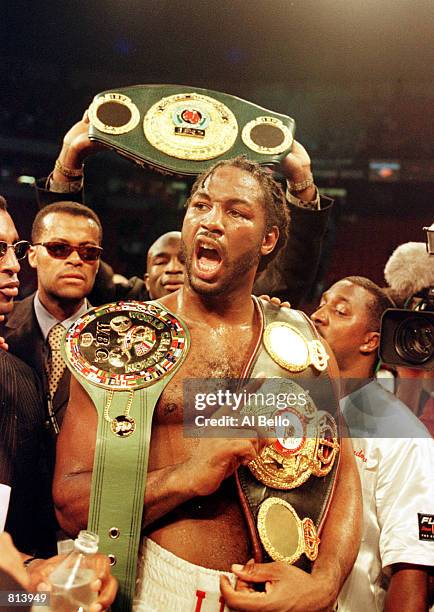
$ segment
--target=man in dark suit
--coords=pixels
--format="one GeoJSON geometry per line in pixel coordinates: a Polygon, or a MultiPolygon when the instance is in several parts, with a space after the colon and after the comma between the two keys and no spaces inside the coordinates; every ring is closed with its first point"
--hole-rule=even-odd
{"type": "MultiPolygon", "coordinates": [[[[37,271],[38,285],[37,292],[16,304],[13,312],[8,318],[4,333],[10,352],[19,357],[35,370],[40,380],[46,400],[46,426],[54,440],[59,430],[68,399],[70,375],[60,357],[60,340],[65,330],[90,307],[86,298],[93,286],[101,252],[102,229],[98,218],[94,212],[83,205],[73,202],[59,202],[47,206],[36,215],[32,230],[32,246],[29,252],[29,263],[37,271]]],[[[54,442],[51,446],[54,461],[54,442]]]]}
{"type": "MultiPolygon", "coordinates": [[[[0,523],[6,516],[6,528],[12,535],[20,549],[28,553],[52,553],[54,545],[54,514],[52,508],[50,485],[47,468],[42,450],[43,436],[44,410],[38,379],[34,372],[18,358],[0,349],[0,491],[0,523]],[[7,504],[7,493],[10,487],[10,502],[7,504]]],[[[13,301],[18,292],[19,281],[17,276],[20,269],[19,259],[25,257],[30,245],[25,241],[18,241],[18,236],[13,222],[6,208],[6,201],[0,195],[0,318],[10,313],[13,307],[13,301]]]]}

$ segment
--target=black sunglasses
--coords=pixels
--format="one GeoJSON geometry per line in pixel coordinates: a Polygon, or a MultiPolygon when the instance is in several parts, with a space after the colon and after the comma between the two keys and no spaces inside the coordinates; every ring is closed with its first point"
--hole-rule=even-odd
{"type": "Polygon", "coordinates": [[[34,243],[34,246],[44,246],[50,256],[57,259],[65,259],[69,257],[72,252],[76,251],[81,259],[86,262],[93,262],[99,259],[103,250],[102,247],[94,245],[83,245],[77,246],[59,242],[46,242],[42,243],[34,243]]]}
{"type": "Polygon", "coordinates": [[[5,241],[0,241],[0,259],[5,257],[8,248],[13,248],[17,260],[23,259],[27,254],[31,245],[28,241],[19,241],[13,244],[9,244],[5,241]]]}

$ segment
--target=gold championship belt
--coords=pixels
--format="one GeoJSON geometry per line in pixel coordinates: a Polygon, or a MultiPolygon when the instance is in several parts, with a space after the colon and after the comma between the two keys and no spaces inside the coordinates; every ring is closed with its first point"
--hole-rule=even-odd
{"type": "Polygon", "coordinates": [[[327,411],[317,411],[313,402],[308,395],[304,393],[307,403],[305,407],[288,407],[273,413],[274,420],[277,424],[276,432],[282,434],[274,443],[263,448],[257,458],[248,464],[250,469],[257,479],[268,486],[276,489],[287,490],[301,486],[312,476],[321,477],[327,475],[333,466],[339,448],[336,422],[327,411]]]}
{"type": "Polygon", "coordinates": [[[99,534],[101,551],[110,557],[113,573],[119,581],[119,592],[114,609],[126,611],[131,609],[134,591],[148,461],[153,411],[162,391],[184,359],[189,347],[189,333],[184,324],[174,315],[157,303],[147,302],[119,302],[92,309],[79,318],[67,331],[63,348],[63,356],[68,366],[92,399],[98,414],[98,428],[92,479],[88,528],[99,534]]]}
{"type": "Polygon", "coordinates": [[[141,165],[145,165],[166,173],[182,175],[196,175],[207,169],[210,161],[215,162],[243,154],[261,164],[276,164],[291,151],[295,124],[292,118],[263,108],[240,98],[220,92],[195,87],[174,85],[137,85],[97,94],[89,109],[89,138],[102,143],[141,165]]]}
{"type": "Polygon", "coordinates": [[[310,561],[314,561],[318,554],[320,541],[313,521],[309,518],[300,519],[291,504],[278,497],[269,497],[262,504],[259,510],[257,524],[262,543],[269,556],[275,561],[281,561],[292,564],[299,560],[303,552],[310,561]]]}
{"type": "Polygon", "coordinates": [[[270,304],[259,301],[264,317],[264,328],[261,341],[252,360],[247,376],[253,378],[266,372],[267,378],[255,395],[255,405],[247,404],[242,411],[243,415],[261,416],[266,428],[260,431],[261,437],[276,438],[274,442],[263,447],[258,456],[245,467],[240,466],[237,476],[241,503],[246,515],[257,562],[263,560],[262,546],[268,558],[285,562],[309,570],[311,562],[316,559],[320,540],[319,535],[331,498],[340,448],[336,418],[338,406],[333,387],[327,373],[328,356],[314,329],[303,313],[287,309],[279,309],[270,304]],[[257,396],[291,398],[288,404],[279,406],[257,403],[257,396]]]}

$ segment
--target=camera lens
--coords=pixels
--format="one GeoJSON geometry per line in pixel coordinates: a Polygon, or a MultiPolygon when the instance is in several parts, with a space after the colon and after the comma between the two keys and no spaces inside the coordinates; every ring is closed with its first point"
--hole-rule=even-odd
{"type": "Polygon", "coordinates": [[[395,332],[395,348],[400,357],[414,364],[422,364],[429,360],[434,354],[434,323],[427,318],[423,317],[409,317],[400,323],[395,332]]]}

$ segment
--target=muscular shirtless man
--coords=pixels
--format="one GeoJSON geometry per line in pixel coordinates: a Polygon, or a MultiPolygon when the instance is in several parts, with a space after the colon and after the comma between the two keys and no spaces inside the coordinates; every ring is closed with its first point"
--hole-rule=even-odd
{"type": "MultiPolygon", "coordinates": [[[[359,532],[356,518],[360,512],[359,484],[348,441],[342,441],[341,468],[333,501],[322,536],[320,551],[311,574],[279,562],[264,564],[261,569],[268,587],[265,593],[252,593],[248,586],[248,571],[243,574],[232,564],[245,564],[251,555],[247,530],[231,476],[236,468],[256,457],[260,446],[257,440],[191,439],[183,438],[183,379],[191,377],[239,377],[260,334],[260,318],[250,295],[259,263],[272,257],[284,241],[288,223],[282,191],[268,174],[247,160],[239,159],[221,163],[196,181],[187,208],[182,230],[187,279],[180,290],[161,299],[161,303],[187,323],[191,336],[191,347],[185,361],[161,395],[154,414],[144,511],[145,538],[143,545],[136,610],[193,610],[199,588],[206,592],[211,581],[215,579],[217,596],[211,608],[205,606],[213,600],[207,593],[202,609],[219,609],[219,575],[232,569],[243,577],[240,602],[223,579],[223,589],[231,596],[232,606],[246,609],[269,610],[321,610],[331,606],[357,554],[359,532]]],[[[98,416],[89,397],[77,381],[72,381],[70,402],[59,439],[54,491],[59,521],[66,531],[73,533],[86,526],[98,416]]]]}

